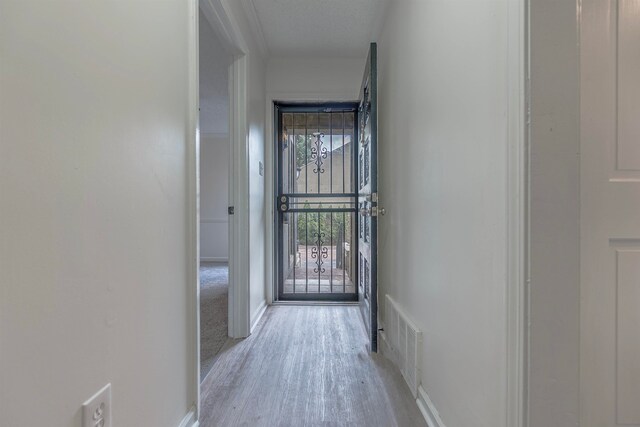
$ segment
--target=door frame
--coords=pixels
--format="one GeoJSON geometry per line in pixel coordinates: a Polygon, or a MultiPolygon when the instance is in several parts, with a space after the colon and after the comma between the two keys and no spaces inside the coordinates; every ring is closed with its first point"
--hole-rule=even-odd
{"type": "Polygon", "coordinates": [[[198,425],[200,409],[200,295],[199,288],[200,244],[200,190],[199,185],[200,135],[199,112],[199,14],[203,13],[220,39],[223,46],[233,57],[228,73],[229,87],[229,160],[230,164],[229,179],[229,205],[235,207],[234,215],[229,215],[229,268],[228,333],[231,338],[242,338],[250,335],[250,309],[248,269],[249,259],[249,160],[247,114],[247,89],[248,85],[247,60],[248,46],[240,31],[236,19],[224,0],[190,0],[188,57],[189,77],[188,85],[189,101],[187,139],[187,187],[187,254],[189,322],[190,348],[195,350],[191,357],[190,399],[193,403],[192,412],[194,425],[198,425]]]}
{"type": "MultiPolygon", "coordinates": [[[[275,102],[289,103],[308,102],[316,103],[339,102],[356,102],[358,96],[356,92],[350,96],[344,92],[267,92],[266,97],[265,136],[265,164],[269,168],[276,162],[274,145],[277,140],[278,129],[275,125],[275,102]]],[[[277,272],[274,267],[277,256],[277,245],[278,241],[276,232],[278,219],[275,213],[275,202],[277,187],[274,173],[265,173],[266,232],[265,237],[266,242],[265,265],[266,300],[269,305],[273,304],[277,295],[277,272]]]]}
{"type": "Polygon", "coordinates": [[[528,287],[530,282],[529,269],[530,216],[529,207],[530,159],[529,155],[530,133],[530,85],[529,0],[507,0],[508,39],[507,44],[507,149],[505,155],[507,164],[506,213],[506,234],[507,238],[506,247],[507,284],[505,292],[506,310],[506,404],[505,425],[515,427],[524,427],[529,425],[528,415],[529,335],[528,287]]]}
{"type": "MultiPolygon", "coordinates": [[[[279,119],[277,111],[278,107],[294,111],[309,112],[307,108],[314,109],[319,107],[342,108],[354,108],[354,142],[358,142],[358,103],[354,101],[288,101],[274,100],[271,105],[274,122],[272,124],[274,130],[271,155],[273,163],[269,165],[273,171],[270,178],[274,186],[274,192],[270,206],[274,209],[273,216],[273,258],[274,264],[269,265],[273,272],[273,287],[272,292],[273,302],[282,303],[310,303],[315,304],[330,303],[357,303],[358,289],[358,279],[357,274],[352,277],[355,287],[355,299],[349,294],[328,294],[312,293],[299,294],[297,299],[282,299],[279,293],[280,271],[274,265],[282,265],[280,249],[280,236],[279,211],[275,206],[274,202],[279,192],[279,181],[281,171],[280,156],[276,157],[274,153],[280,153],[280,124],[276,124],[279,119]]],[[[354,145],[352,156],[352,179],[357,179],[357,152],[354,145]]],[[[354,214],[353,235],[356,251],[358,247],[356,238],[359,218],[357,212],[354,214]]],[[[357,207],[357,190],[354,186],[355,195],[354,199],[357,207]]]]}
{"type": "Polygon", "coordinates": [[[233,58],[228,72],[229,90],[229,162],[230,166],[229,177],[229,205],[234,207],[234,214],[229,216],[229,306],[228,335],[233,338],[242,338],[249,335],[250,314],[249,309],[249,283],[248,272],[244,265],[234,260],[248,259],[249,255],[248,235],[249,165],[246,88],[248,87],[246,44],[239,31],[235,19],[222,0],[199,0],[200,9],[222,42],[224,48],[232,54],[233,58]]]}

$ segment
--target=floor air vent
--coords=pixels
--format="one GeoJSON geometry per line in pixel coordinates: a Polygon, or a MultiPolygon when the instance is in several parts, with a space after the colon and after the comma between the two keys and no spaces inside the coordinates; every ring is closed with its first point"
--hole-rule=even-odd
{"type": "Polygon", "coordinates": [[[384,339],[385,339],[389,358],[393,363],[397,365],[414,396],[417,397],[418,389],[420,382],[420,370],[422,342],[422,334],[414,324],[410,321],[406,315],[394,300],[388,295],[386,295],[385,302],[385,316],[384,339]]]}

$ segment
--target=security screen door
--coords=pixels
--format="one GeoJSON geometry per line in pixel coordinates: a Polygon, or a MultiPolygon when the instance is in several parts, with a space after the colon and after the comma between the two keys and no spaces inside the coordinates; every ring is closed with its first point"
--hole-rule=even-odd
{"type": "Polygon", "coordinates": [[[277,133],[276,179],[277,185],[276,205],[277,213],[276,254],[277,300],[284,301],[357,301],[370,339],[370,351],[377,352],[377,313],[378,309],[377,280],[377,228],[378,206],[377,181],[377,92],[376,43],[371,43],[358,103],[295,104],[276,103],[277,133]]]}
{"type": "Polygon", "coordinates": [[[356,219],[357,209],[355,147],[357,143],[357,102],[347,103],[307,104],[288,104],[276,103],[277,130],[277,227],[277,296],[280,301],[358,301],[356,219]]]}

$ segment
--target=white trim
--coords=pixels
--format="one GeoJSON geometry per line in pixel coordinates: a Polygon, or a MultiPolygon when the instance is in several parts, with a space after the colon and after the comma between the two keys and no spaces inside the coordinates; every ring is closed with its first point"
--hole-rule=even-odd
{"type": "Polygon", "coordinates": [[[418,396],[416,400],[417,405],[421,412],[427,423],[428,427],[445,427],[445,426],[439,415],[439,414],[433,403],[430,399],[421,384],[418,388],[418,396]]]}
{"type": "Polygon", "coordinates": [[[229,262],[229,258],[227,257],[205,257],[201,256],[200,259],[201,262],[219,262],[223,263],[224,262],[228,263],[229,262]]]}
{"type": "Polygon", "coordinates": [[[223,217],[225,218],[200,218],[200,223],[203,224],[212,224],[229,223],[229,218],[227,217],[223,217]]]}
{"type": "Polygon", "coordinates": [[[342,102],[357,101],[357,96],[351,97],[343,91],[339,92],[279,92],[269,92],[266,96],[265,133],[265,148],[265,164],[269,166],[265,169],[272,172],[265,175],[265,223],[267,224],[265,235],[265,267],[266,301],[268,305],[274,303],[274,295],[275,273],[273,268],[275,253],[275,218],[274,214],[275,186],[273,170],[272,165],[274,165],[274,151],[268,147],[274,147],[274,102],[279,101],[286,101],[290,102],[301,101],[316,101],[320,102],[331,101],[342,102]]]}
{"type": "Polygon", "coordinates": [[[271,104],[275,101],[280,101],[297,102],[295,101],[328,102],[332,101],[341,102],[351,102],[349,101],[358,102],[357,93],[352,94],[355,96],[349,96],[349,93],[344,91],[328,92],[313,92],[279,91],[277,92],[271,92],[267,94],[267,101],[271,104]]]}
{"type": "Polygon", "coordinates": [[[235,56],[244,55],[247,51],[247,45],[237,23],[232,17],[233,15],[229,10],[225,0],[199,0],[200,7],[203,13],[220,39],[223,41],[224,48],[235,56]]]}
{"type": "Polygon", "coordinates": [[[190,348],[195,350],[193,369],[189,388],[195,391],[194,395],[195,421],[200,418],[200,359],[199,260],[200,256],[199,247],[200,220],[199,215],[199,131],[198,46],[199,38],[198,25],[199,12],[203,13],[222,41],[225,49],[233,55],[233,61],[229,68],[230,105],[229,124],[229,204],[234,207],[236,214],[228,218],[229,228],[229,335],[235,338],[248,336],[250,323],[248,266],[249,262],[248,207],[249,183],[247,108],[247,46],[239,26],[230,10],[226,0],[190,0],[189,45],[189,116],[190,122],[188,152],[188,246],[189,292],[194,295],[190,299],[191,321],[189,325],[191,343],[190,348]]]}
{"type": "Polygon", "coordinates": [[[266,302],[266,300],[263,300],[255,311],[252,317],[250,332],[253,333],[254,330],[257,325],[265,313],[268,306],[266,302]]]}
{"type": "Polygon", "coordinates": [[[222,40],[227,50],[233,54],[233,60],[229,68],[229,142],[230,146],[229,155],[229,205],[235,207],[235,214],[228,217],[229,229],[229,312],[228,333],[231,338],[241,338],[249,335],[250,325],[249,288],[248,265],[250,264],[249,255],[249,205],[249,164],[247,114],[247,92],[248,80],[247,67],[247,43],[234,16],[229,7],[227,0],[199,0],[202,12],[222,40]]]}
{"type": "Polygon", "coordinates": [[[264,60],[269,56],[269,51],[262,25],[259,18],[256,10],[254,0],[241,0],[241,4],[245,12],[245,14],[249,22],[252,32],[260,53],[264,60]]]}
{"type": "Polygon", "coordinates": [[[527,88],[528,74],[528,18],[527,9],[529,0],[507,0],[507,100],[508,104],[507,147],[506,155],[507,167],[506,209],[507,213],[506,245],[507,285],[505,290],[506,306],[506,333],[505,340],[507,352],[506,363],[506,409],[504,425],[511,427],[523,427],[527,424],[526,419],[527,356],[526,352],[527,326],[528,249],[528,102],[527,88]]]}
{"type": "Polygon", "coordinates": [[[187,183],[188,187],[187,202],[187,251],[186,256],[187,274],[188,316],[188,346],[187,353],[191,358],[189,369],[189,393],[186,400],[193,406],[193,417],[196,421],[199,416],[200,388],[200,325],[199,260],[200,255],[199,228],[199,146],[200,139],[199,130],[199,9],[197,0],[189,0],[188,28],[188,61],[188,123],[186,147],[187,161],[187,183]],[[188,353],[193,350],[193,354],[188,353]]]}
{"type": "Polygon", "coordinates": [[[247,66],[247,57],[243,55],[235,58],[230,68],[230,127],[231,131],[229,204],[234,207],[235,214],[229,217],[229,278],[230,282],[229,293],[229,313],[228,332],[230,337],[235,338],[247,337],[250,333],[250,300],[249,277],[250,254],[249,245],[249,159],[247,117],[247,87],[248,83],[247,66]]]}
{"type": "Polygon", "coordinates": [[[196,408],[195,406],[190,409],[190,410],[184,417],[178,426],[179,427],[198,427],[199,423],[196,416],[196,408]]]}

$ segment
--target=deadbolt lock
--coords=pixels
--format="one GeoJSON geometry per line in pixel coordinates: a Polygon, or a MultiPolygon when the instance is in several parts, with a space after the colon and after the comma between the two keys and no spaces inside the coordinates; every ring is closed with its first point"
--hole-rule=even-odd
{"type": "Polygon", "coordinates": [[[279,211],[282,212],[287,212],[289,209],[289,197],[286,195],[282,195],[278,197],[278,201],[279,211]]]}

